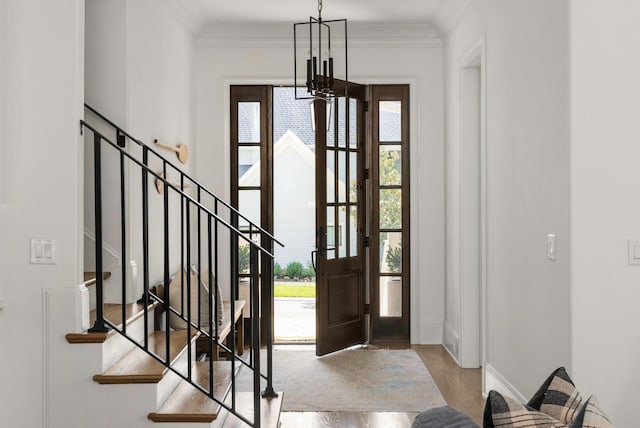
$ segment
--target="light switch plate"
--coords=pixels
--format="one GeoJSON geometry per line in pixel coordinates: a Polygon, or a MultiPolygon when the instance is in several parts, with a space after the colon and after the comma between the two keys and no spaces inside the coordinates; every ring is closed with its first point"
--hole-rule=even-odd
{"type": "Polygon", "coordinates": [[[548,234],[547,237],[547,258],[552,261],[556,261],[556,241],[555,243],[556,235],[554,234],[548,234]]]}
{"type": "Polygon", "coordinates": [[[31,238],[30,263],[33,264],[56,264],[56,243],[55,239],[47,238],[31,238]]]}
{"type": "Polygon", "coordinates": [[[628,238],[628,265],[640,265],[640,238],[628,238]]]}

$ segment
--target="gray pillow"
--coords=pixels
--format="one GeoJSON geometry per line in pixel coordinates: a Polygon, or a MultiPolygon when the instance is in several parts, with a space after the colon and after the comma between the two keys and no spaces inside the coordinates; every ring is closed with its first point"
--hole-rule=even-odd
{"type": "Polygon", "coordinates": [[[443,406],[427,410],[416,416],[411,428],[480,428],[473,420],[463,413],[447,406],[443,406]]]}

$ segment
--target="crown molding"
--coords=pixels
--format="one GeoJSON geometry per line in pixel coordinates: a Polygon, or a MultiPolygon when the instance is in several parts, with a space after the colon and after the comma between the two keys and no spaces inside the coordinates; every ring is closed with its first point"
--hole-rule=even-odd
{"type": "Polygon", "coordinates": [[[437,28],[442,39],[446,39],[446,37],[457,25],[466,11],[472,0],[446,0],[441,2],[440,6],[436,12],[433,21],[436,28],[437,28]]]}
{"type": "Polygon", "coordinates": [[[195,36],[204,24],[204,15],[200,10],[199,2],[193,2],[187,3],[176,0],[165,0],[164,4],[171,15],[193,36],[195,36]]]}
{"type": "MultiPolygon", "coordinates": [[[[196,37],[196,44],[200,47],[216,48],[225,47],[268,47],[293,48],[293,39],[292,23],[224,23],[220,22],[206,25],[196,37]]],[[[365,48],[386,47],[396,48],[403,47],[442,47],[442,40],[436,28],[429,24],[395,24],[355,23],[348,26],[348,42],[350,47],[361,47],[365,48]]],[[[344,38],[340,37],[335,39],[338,43],[344,38]]]]}

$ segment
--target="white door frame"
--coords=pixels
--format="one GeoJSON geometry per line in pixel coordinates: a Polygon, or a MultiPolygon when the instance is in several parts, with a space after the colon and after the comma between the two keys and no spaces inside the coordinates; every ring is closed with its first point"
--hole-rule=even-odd
{"type": "MultiPolygon", "coordinates": [[[[487,178],[486,109],[486,39],[484,35],[459,59],[459,81],[460,87],[459,110],[460,146],[459,169],[460,219],[464,218],[465,202],[463,187],[468,178],[463,167],[464,151],[464,133],[462,117],[465,97],[465,78],[470,69],[479,70],[479,83],[470,89],[477,92],[474,96],[479,98],[479,134],[479,150],[471,161],[477,165],[479,176],[477,209],[478,220],[475,227],[464,230],[463,219],[460,223],[460,238],[459,245],[461,289],[460,296],[460,343],[459,362],[462,367],[484,367],[486,362],[487,336],[486,311],[487,265],[487,178]],[[465,257],[465,250],[464,240],[474,233],[478,241],[477,251],[465,257]],[[471,264],[475,263],[479,281],[473,280],[465,281],[465,269],[471,264]]],[[[484,369],[483,371],[483,391],[484,389],[484,369]]]]}

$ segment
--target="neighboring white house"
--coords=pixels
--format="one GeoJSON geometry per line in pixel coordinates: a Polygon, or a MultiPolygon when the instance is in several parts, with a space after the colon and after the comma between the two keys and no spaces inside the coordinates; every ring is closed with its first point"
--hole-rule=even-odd
{"type": "MultiPolygon", "coordinates": [[[[277,247],[275,251],[275,260],[284,268],[289,262],[296,261],[302,263],[305,267],[311,263],[311,253],[315,248],[315,154],[293,131],[289,130],[274,144],[274,233],[285,244],[284,248],[277,247]]],[[[259,218],[259,200],[242,191],[240,195],[239,205],[250,218],[259,218]]],[[[255,186],[259,184],[260,172],[260,167],[257,159],[253,159],[253,164],[239,179],[239,186],[255,186]]],[[[339,244],[339,251],[343,252],[347,248],[343,239],[339,244]]],[[[329,179],[333,180],[331,171],[329,179]]],[[[342,190],[345,186],[339,186],[342,190]]]]}

